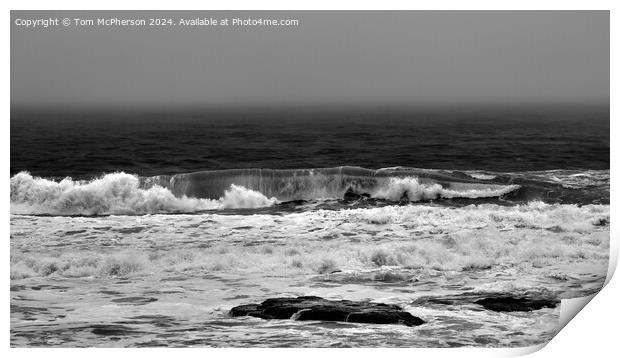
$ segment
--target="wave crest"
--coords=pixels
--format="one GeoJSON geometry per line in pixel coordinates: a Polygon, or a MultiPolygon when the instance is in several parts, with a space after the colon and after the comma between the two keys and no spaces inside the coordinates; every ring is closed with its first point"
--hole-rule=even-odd
{"type": "Polygon", "coordinates": [[[274,198],[268,198],[262,194],[237,185],[231,185],[219,199],[201,199],[184,196],[176,197],[169,189],[156,185],[146,188],[140,188],[140,179],[136,176],[121,172],[109,174],[91,181],[75,181],[68,177],[59,182],[31,176],[28,172],[20,172],[10,179],[11,214],[84,215],[128,215],[201,211],[205,210],[247,208],[254,208],[270,206],[279,202],[274,198]]]}
{"type": "Polygon", "coordinates": [[[404,178],[392,178],[386,186],[379,187],[372,195],[372,197],[394,201],[405,199],[411,201],[431,200],[441,198],[479,198],[496,197],[504,195],[518,189],[519,185],[504,185],[482,184],[458,183],[452,183],[450,189],[444,187],[437,183],[420,183],[417,178],[409,177],[404,178]]]}

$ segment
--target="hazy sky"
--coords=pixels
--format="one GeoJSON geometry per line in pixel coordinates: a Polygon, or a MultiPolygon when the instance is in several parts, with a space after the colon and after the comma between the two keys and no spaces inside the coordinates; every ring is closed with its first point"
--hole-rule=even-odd
{"type": "Polygon", "coordinates": [[[346,103],[465,103],[588,102],[607,103],[609,96],[609,15],[608,11],[592,12],[222,12],[213,11],[191,12],[22,12],[11,12],[11,103],[21,105],[220,105],[346,103]],[[258,27],[126,28],[51,27],[46,29],[28,29],[14,25],[16,19],[33,19],[52,16],[60,18],[161,17],[184,18],[209,17],[296,18],[301,21],[298,27],[262,28],[258,27]]]}

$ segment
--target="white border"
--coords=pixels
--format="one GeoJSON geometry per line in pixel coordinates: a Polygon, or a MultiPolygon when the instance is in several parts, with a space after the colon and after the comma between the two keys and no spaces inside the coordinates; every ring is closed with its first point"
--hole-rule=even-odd
{"type": "MultiPolygon", "coordinates": [[[[126,1],[112,0],[103,2],[65,1],[60,3],[39,0],[26,2],[6,1],[5,17],[9,23],[9,9],[30,10],[40,9],[57,10],[79,9],[88,10],[185,10],[189,9],[202,10],[382,10],[400,9],[421,10],[611,10],[611,39],[618,39],[618,1],[534,1],[530,0],[514,1],[487,1],[472,0],[468,1],[404,2],[386,0],[380,1],[341,1],[337,3],[325,0],[318,0],[301,2],[236,0],[215,2],[197,1],[151,1],[140,4],[131,4],[126,1]]],[[[535,354],[539,357],[565,355],[580,356],[607,353],[603,356],[610,356],[617,352],[618,303],[620,303],[620,286],[617,279],[610,282],[604,290],[543,349],[535,354]]],[[[87,354],[104,357],[112,353],[121,355],[144,354],[151,356],[174,354],[197,355],[255,355],[269,357],[288,357],[292,356],[312,357],[318,354],[331,356],[350,355],[360,356],[386,354],[404,357],[419,354],[437,357],[451,356],[468,357],[514,356],[533,352],[542,347],[532,347],[525,349],[414,349],[371,349],[323,349],[319,351],[312,349],[224,349],[215,350],[193,349],[174,350],[166,349],[115,350],[91,349],[87,354]]],[[[2,28],[3,34],[4,87],[3,91],[4,105],[3,118],[0,125],[5,138],[2,144],[2,166],[4,173],[4,186],[2,206],[5,213],[9,213],[9,170],[10,164],[9,123],[10,93],[10,26],[7,22],[2,28]]],[[[38,354],[57,356],[81,356],[85,351],[73,349],[9,349],[9,308],[10,303],[9,284],[9,222],[8,215],[2,223],[2,229],[6,236],[6,243],[2,246],[4,261],[3,286],[5,290],[5,301],[2,312],[3,332],[6,354],[13,356],[28,356],[38,354]]],[[[611,66],[611,138],[617,138],[618,127],[614,122],[618,106],[617,95],[617,71],[611,66]]],[[[614,271],[617,259],[618,247],[617,229],[612,218],[611,231],[613,261],[610,258],[610,272],[614,271]]],[[[617,145],[611,143],[611,172],[617,173],[617,145]]],[[[618,46],[611,41],[611,64],[618,62],[618,46]]],[[[611,197],[612,207],[614,213],[618,202],[616,191],[612,190],[611,197]]],[[[612,174],[612,189],[617,180],[612,174]]]]}

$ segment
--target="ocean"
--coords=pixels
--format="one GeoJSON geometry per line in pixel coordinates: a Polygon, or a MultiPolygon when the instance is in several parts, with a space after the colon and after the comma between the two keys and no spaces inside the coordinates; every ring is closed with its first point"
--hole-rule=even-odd
{"type": "Polygon", "coordinates": [[[604,284],[609,260],[609,109],[581,106],[428,108],[375,107],[235,108],[176,110],[143,109],[111,110],[14,110],[11,115],[11,240],[11,346],[114,347],[172,346],[257,347],[522,347],[547,342],[558,330],[560,305],[524,310],[496,311],[477,303],[480,299],[510,296],[553,301],[596,293],[604,284]],[[419,326],[320,321],[280,320],[230,316],[230,308],[274,298],[300,296],[394,304],[426,322],[419,326]]]}

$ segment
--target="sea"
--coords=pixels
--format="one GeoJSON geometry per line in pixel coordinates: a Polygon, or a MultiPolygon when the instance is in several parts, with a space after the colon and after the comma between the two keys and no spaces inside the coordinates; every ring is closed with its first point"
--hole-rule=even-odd
{"type": "Polygon", "coordinates": [[[524,347],[547,342],[557,333],[561,305],[528,311],[492,311],[475,303],[474,299],[507,295],[559,300],[595,294],[604,284],[608,267],[610,230],[609,109],[595,106],[464,107],[316,106],[191,108],[193,109],[131,108],[41,108],[12,110],[10,134],[10,345],[16,347],[524,347]],[[230,317],[230,308],[271,298],[306,296],[395,304],[427,322],[419,326],[230,317]]]}

